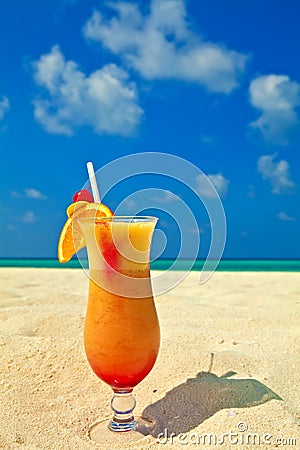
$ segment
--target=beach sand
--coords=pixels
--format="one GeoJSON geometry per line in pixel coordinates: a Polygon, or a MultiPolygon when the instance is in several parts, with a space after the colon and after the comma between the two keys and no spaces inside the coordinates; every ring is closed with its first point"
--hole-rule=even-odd
{"type": "Polygon", "coordinates": [[[134,389],[137,402],[135,413],[157,421],[149,436],[138,435],[138,441],[130,444],[128,436],[116,436],[109,432],[103,434],[103,442],[97,445],[89,438],[89,431],[93,424],[110,416],[111,389],[94,375],[86,360],[83,347],[83,325],[87,298],[88,280],[83,270],[57,269],[0,268],[0,337],[1,363],[0,448],[9,449],[112,449],[182,449],[186,448],[217,449],[300,449],[299,421],[300,407],[299,377],[300,373],[299,342],[300,326],[300,273],[217,272],[203,285],[198,284],[199,273],[193,272],[179,285],[172,290],[156,298],[162,337],[160,353],[152,372],[134,389]],[[166,429],[176,435],[172,438],[156,437],[166,429]]]}

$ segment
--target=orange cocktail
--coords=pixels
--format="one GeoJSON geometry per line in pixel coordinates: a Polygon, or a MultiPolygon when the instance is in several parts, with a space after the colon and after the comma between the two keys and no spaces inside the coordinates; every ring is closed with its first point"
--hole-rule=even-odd
{"type": "Polygon", "coordinates": [[[143,380],[153,367],[157,356],[159,345],[159,333],[157,317],[152,297],[140,298],[136,299],[123,297],[110,293],[103,289],[91,279],[89,290],[89,297],[84,332],[84,342],[87,358],[95,374],[113,388],[124,388],[133,387],[143,380]]]}
{"type": "Polygon", "coordinates": [[[115,216],[104,218],[78,218],[78,223],[84,236],[88,252],[90,273],[89,296],[84,331],[84,342],[87,358],[95,374],[113,388],[115,395],[112,401],[114,417],[110,424],[110,428],[115,431],[127,431],[135,428],[136,422],[133,417],[132,411],[135,405],[131,392],[134,386],[144,379],[151,370],[157,357],[160,340],[159,325],[152,293],[149,263],[149,255],[152,236],[157,219],[152,217],[120,217],[115,216]]]}

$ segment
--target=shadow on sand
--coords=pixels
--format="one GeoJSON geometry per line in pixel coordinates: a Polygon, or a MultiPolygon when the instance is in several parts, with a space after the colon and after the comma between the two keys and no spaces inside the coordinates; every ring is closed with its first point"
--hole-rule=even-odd
{"type": "Polygon", "coordinates": [[[146,407],[142,415],[146,419],[151,421],[156,424],[146,433],[156,437],[160,433],[167,429],[169,436],[171,432],[177,434],[188,432],[219,411],[226,408],[247,408],[259,405],[267,402],[273,399],[282,400],[279,396],[266,386],[260,382],[254,379],[229,379],[237,372],[228,372],[220,377],[210,372],[199,372],[195,378],[188,379],[183,383],[166,393],[165,397],[146,407]]]}

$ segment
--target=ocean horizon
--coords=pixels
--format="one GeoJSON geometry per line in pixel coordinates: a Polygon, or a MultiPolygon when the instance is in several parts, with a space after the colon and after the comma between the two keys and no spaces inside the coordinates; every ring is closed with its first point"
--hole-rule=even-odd
{"type": "MultiPolygon", "coordinates": [[[[294,272],[300,272],[300,259],[263,259],[247,258],[243,259],[229,258],[221,259],[215,270],[218,271],[241,271],[294,272]]],[[[0,258],[0,267],[7,268],[67,268],[74,269],[84,267],[88,267],[88,260],[79,262],[76,258],[64,264],[59,263],[57,259],[49,257],[39,258],[27,257],[29,258],[0,258]]],[[[194,262],[190,260],[186,259],[177,260],[173,259],[159,259],[151,262],[151,270],[183,270],[202,271],[205,261],[204,259],[198,259],[194,262]]],[[[214,265],[216,263],[212,260],[208,261],[207,269],[209,270],[210,262],[214,265]]]]}

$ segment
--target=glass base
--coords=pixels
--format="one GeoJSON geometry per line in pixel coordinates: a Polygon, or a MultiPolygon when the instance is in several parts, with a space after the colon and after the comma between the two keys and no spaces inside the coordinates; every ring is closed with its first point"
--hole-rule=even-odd
{"type": "Polygon", "coordinates": [[[109,429],[114,432],[124,432],[131,431],[135,430],[136,426],[136,421],[134,418],[133,411],[136,405],[135,397],[132,394],[132,389],[130,388],[128,389],[114,389],[114,395],[111,401],[111,407],[113,411],[113,417],[109,425],[109,429]]]}
{"type": "Polygon", "coordinates": [[[112,419],[109,424],[108,427],[111,431],[116,432],[122,432],[135,431],[137,426],[137,421],[132,416],[132,419],[127,421],[128,422],[121,421],[123,422],[119,422],[116,420],[112,419]]]}
{"type": "Polygon", "coordinates": [[[136,403],[135,399],[132,394],[132,388],[126,389],[115,389],[113,397],[111,401],[111,407],[113,411],[113,418],[103,420],[93,425],[89,430],[88,435],[91,440],[99,444],[104,448],[107,446],[115,448],[124,448],[124,446],[131,445],[143,439],[149,435],[154,425],[153,423],[143,418],[135,418],[133,413],[136,403]]]}
{"type": "Polygon", "coordinates": [[[111,425],[113,421],[111,418],[104,419],[104,420],[94,424],[90,429],[88,433],[88,437],[94,442],[101,445],[101,448],[105,449],[106,447],[111,448],[124,450],[124,447],[132,445],[147,438],[154,424],[140,417],[134,418],[135,425],[133,429],[121,430],[112,430],[111,425]],[[118,431],[120,432],[113,432],[118,431]]]}

